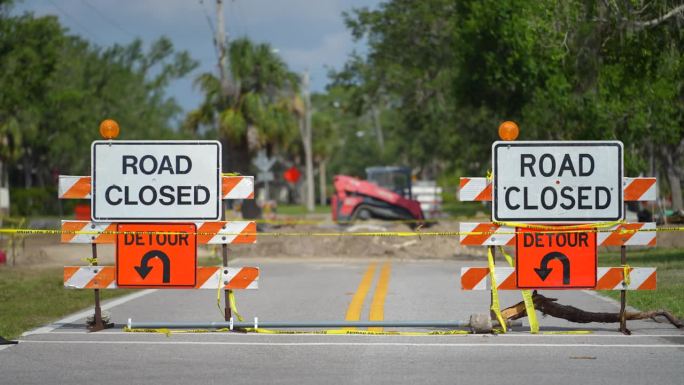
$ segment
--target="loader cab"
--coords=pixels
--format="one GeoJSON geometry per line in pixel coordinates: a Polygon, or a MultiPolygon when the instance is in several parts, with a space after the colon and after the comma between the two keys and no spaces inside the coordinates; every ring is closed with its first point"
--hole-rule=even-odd
{"type": "Polygon", "coordinates": [[[411,176],[411,170],[407,167],[390,166],[388,167],[370,167],[366,169],[367,180],[381,187],[392,191],[406,199],[412,199],[412,193],[411,189],[412,185],[411,176]]]}

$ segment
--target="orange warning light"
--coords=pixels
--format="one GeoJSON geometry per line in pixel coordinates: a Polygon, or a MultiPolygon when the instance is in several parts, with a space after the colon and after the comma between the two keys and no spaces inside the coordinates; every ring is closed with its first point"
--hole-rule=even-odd
{"type": "Polygon", "coordinates": [[[114,139],[119,136],[120,129],[118,124],[115,120],[109,119],[105,119],[100,123],[99,130],[101,136],[105,139],[114,139]]]}
{"type": "Polygon", "coordinates": [[[500,138],[505,141],[513,141],[518,138],[519,132],[519,127],[515,122],[511,121],[503,121],[498,128],[498,133],[500,138]]]}

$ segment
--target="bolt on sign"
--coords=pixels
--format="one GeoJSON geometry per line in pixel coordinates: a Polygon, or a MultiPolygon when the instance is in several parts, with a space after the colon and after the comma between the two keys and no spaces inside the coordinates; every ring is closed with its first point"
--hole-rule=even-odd
{"type": "Polygon", "coordinates": [[[493,220],[500,222],[510,221],[530,223],[584,223],[619,220],[624,218],[623,205],[623,144],[618,141],[533,141],[510,142],[496,141],[492,148],[494,181],[493,196],[493,220]]]}
{"type": "Polygon", "coordinates": [[[145,223],[143,224],[119,224],[117,228],[116,261],[116,284],[120,287],[130,287],[193,288],[196,283],[196,266],[197,262],[196,243],[196,224],[159,224],[145,223]]]}
{"type": "Polygon", "coordinates": [[[518,228],[516,239],[516,277],[517,287],[523,289],[560,289],[595,288],[597,281],[597,232],[585,229],[580,232],[559,232],[559,230],[549,231],[522,228],[518,228]]]}
{"type": "Polygon", "coordinates": [[[94,141],[91,148],[92,169],[92,210],[91,214],[93,221],[143,222],[160,221],[204,221],[219,220],[221,216],[221,144],[217,141],[94,141]]]}

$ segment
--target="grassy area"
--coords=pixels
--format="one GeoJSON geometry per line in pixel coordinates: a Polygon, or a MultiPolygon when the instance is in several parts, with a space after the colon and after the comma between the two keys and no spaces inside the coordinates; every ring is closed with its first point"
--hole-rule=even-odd
{"type": "MultiPolygon", "coordinates": [[[[304,215],[309,214],[305,206],[301,205],[291,205],[279,204],[277,208],[277,214],[282,215],[287,215],[300,216],[304,215]]],[[[319,214],[330,214],[331,210],[330,206],[326,206],[316,205],[314,213],[319,214]]]]}
{"type": "MultiPolygon", "coordinates": [[[[648,310],[665,309],[671,311],[680,319],[684,319],[684,249],[662,249],[661,248],[633,251],[628,248],[627,261],[630,266],[657,267],[657,291],[629,291],[627,295],[627,304],[644,311],[648,310]]],[[[599,253],[599,266],[620,266],[620,252],[599,253]]],[[[602,291],[600,293],[619,300],[620,291],[602,291]]]]}
{"type": "MultiPolygon", "coordinates": [[[[47,269],[19,267],[0,267],[0,336],[7,338],[13,338],[19,336],[22,332],[58,319],[69,314],[94,305],[92,290],[68,290],[63,287],[63,270],[59,268],[51,268],[47,269]]],[[[103,290],[101,298],[105,299],[123,295],[132,292],[128,290],[103,290]]]]}

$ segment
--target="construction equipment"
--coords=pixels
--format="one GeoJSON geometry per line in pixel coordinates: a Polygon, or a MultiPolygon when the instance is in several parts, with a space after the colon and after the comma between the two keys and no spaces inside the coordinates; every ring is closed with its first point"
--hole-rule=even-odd
{"type": "Polygon", "coordinates": [[[409,168],[392,166],[393,167],[370,167],[366,169],[367,180],[363,180],[349,176],[339,175],[334,177],[335,192],[332,198],[332,212],[333,220],[340,222],[355,220],[381,219],[386,220],[416,220],[410,224],[416,226],[425,218],[419,202],[413,199],[411,173],[409,168]]]}

